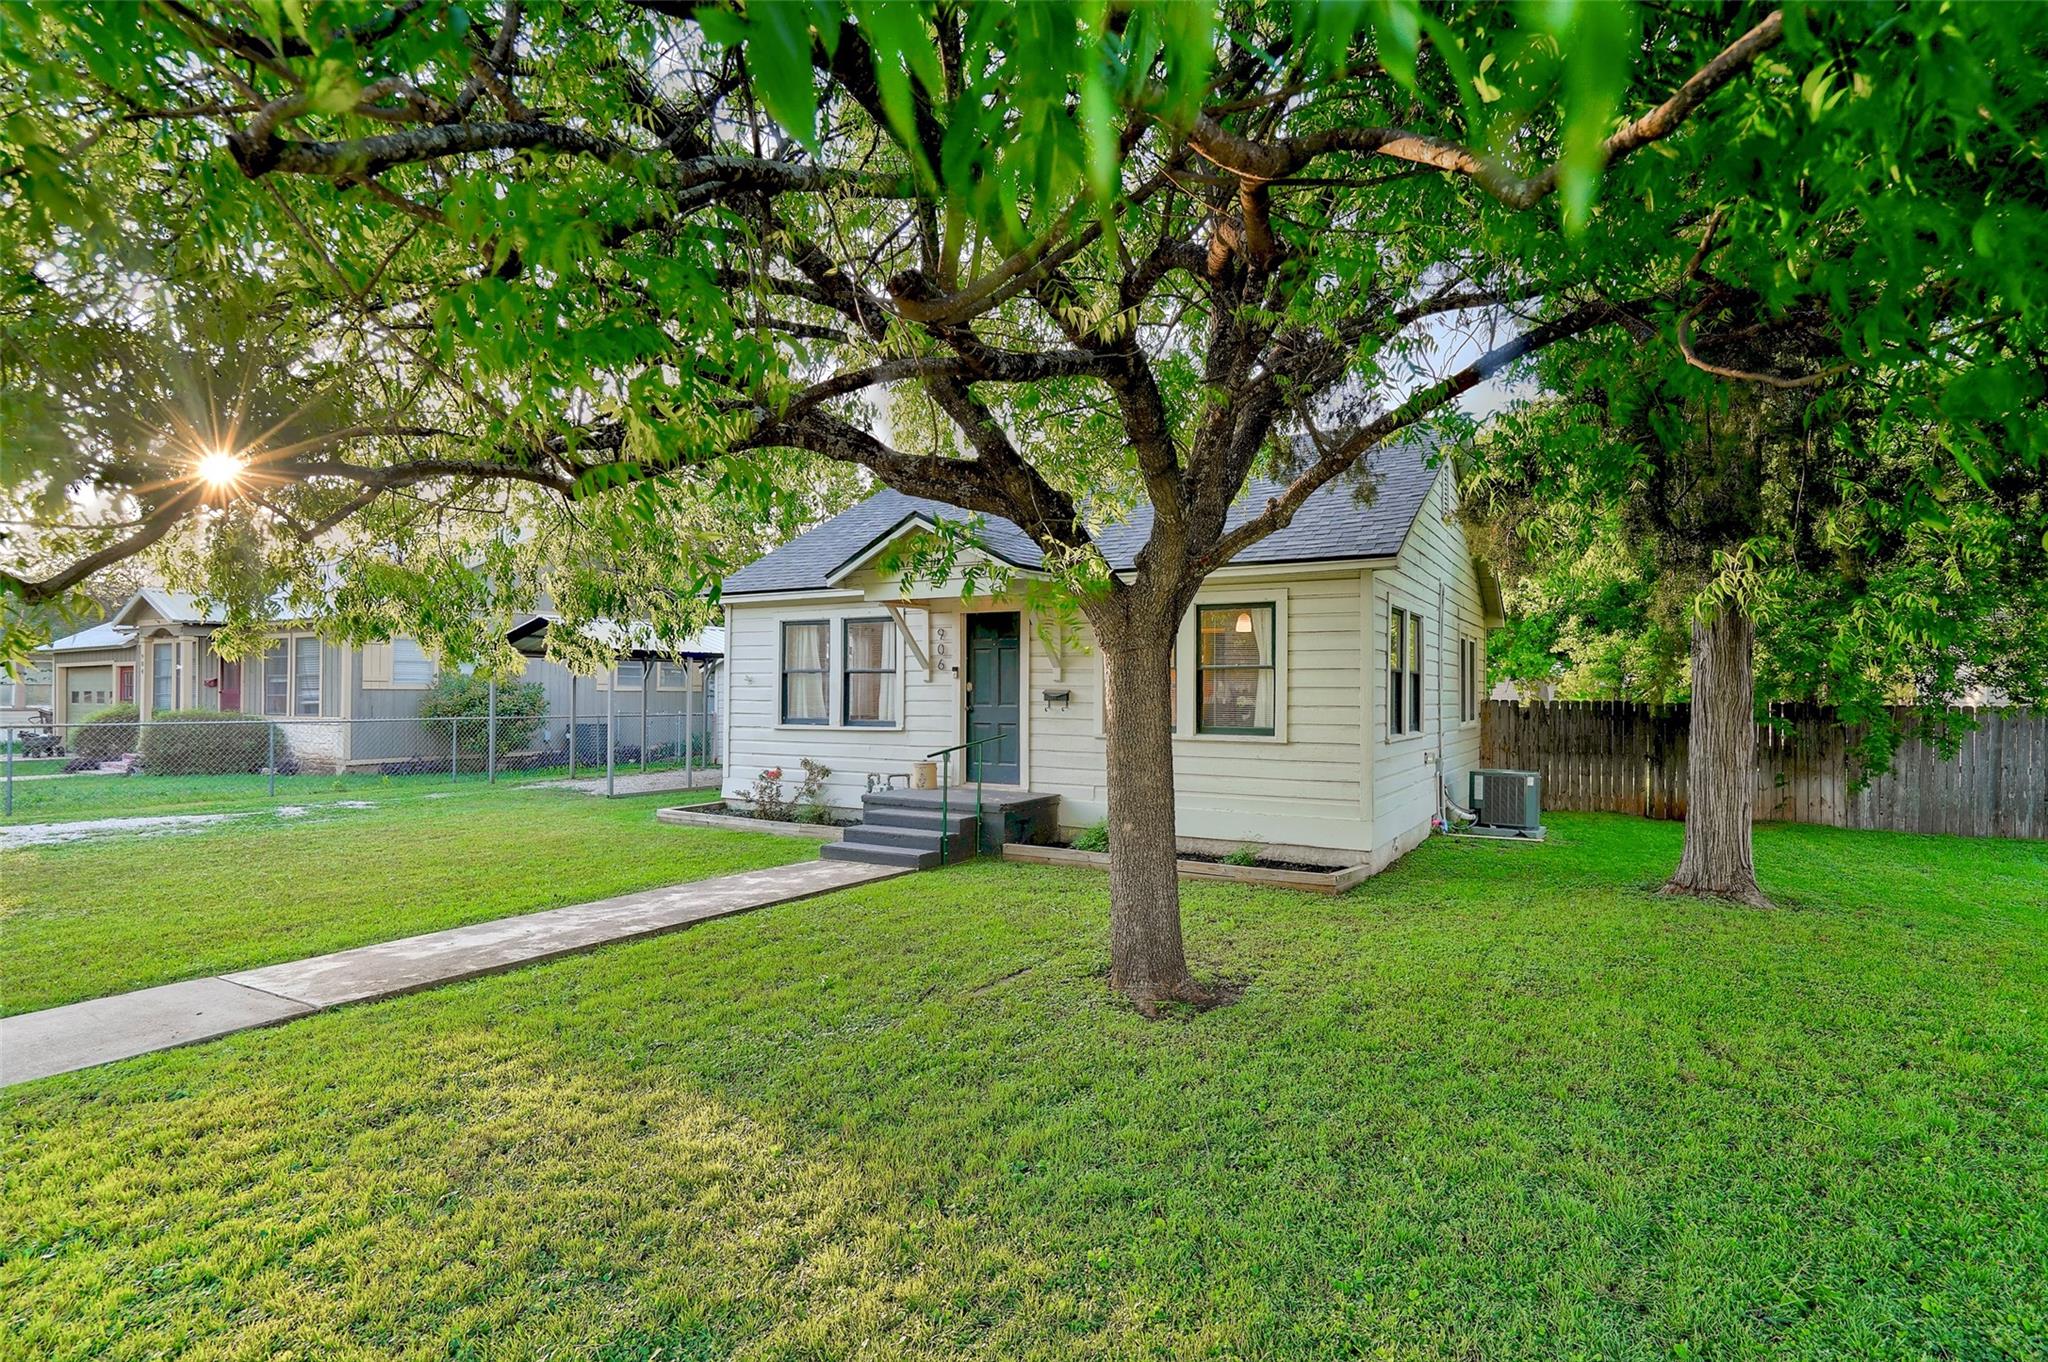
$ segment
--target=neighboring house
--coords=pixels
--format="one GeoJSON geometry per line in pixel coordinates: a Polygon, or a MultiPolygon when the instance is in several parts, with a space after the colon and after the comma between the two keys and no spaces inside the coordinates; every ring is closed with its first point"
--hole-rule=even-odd
{"type": "Polygon", "coordinates": [[[112,704],[134,701],[137,682],[136,653],[131,637],[109,620],[56,640],[33,656],[34,664],[48,669],[51,677],[48,721],[60,724],[73,721],[112,704]]]}
{"type": "Polygon", "coordinates": [[[17,671],[0,671],[0,727],[36,727],[49,723],[54,706],[54,668],[48,658],[29,662],[17,671]]]}
{"type": "Polygon", "coordinates": [[[1488,696],[1491,700],[1525,703],[1533,701],[1550,701],[1556,698],[1557,684],[1552,680],[1526,681],[1503,679],[1494,685],[1488,696]]]}
{"type": "MultiPolygon", "coordinates": [[[[1187,850],[1228,850],[1250,841],[1304,862],[1387,864],[1428,835],[1445,777],[1462,798],[1465,774],[1479,762],[1486,630],[1500,623],[1499,593],[1451,515],[1453,478],[1428,466],[1428,450],[1410,445],[1376,452],[1377,495],[1362,505],[1348,486],[1328,486],[1309,499],[1291,523],[1209,577],[1180,631],[1175,658],[1175,767],[1178,826],[1187,850]]],[[[888,489],[811,530],[726,579],[728,689],[725,796],[739,803],[762,768],[792,770],[807,756],[832,768],[825,799],[838,810],[858,809],[869,776],[903,773],[926,754],[992,733],[1004,736],[978,768],[988,783],[1059,797],[1059,826],[1075,830],[1107,816],[1101,666],[1087,630],[1064,640],[1016,597],[963,599],[960,580],[906,589],[879,561],[900,537],[964,512],[888,489]]],[[[1043,563],[1037,547],[1011,522],[985,517],[979,539],[994,558],[1028,578],[1043,563]]],[[[1149,507],[1128,524],[1106,527],[1098,540],[1112,567],[1125,571],[1150,531],[1149,507]]],[[[1279,486],[1255,482],[1233,512],[1233,524],[1262,507],[1279,486]]],[[[954,758],[955,784],[974,768],[954,758]]]]}
{"type": "MultiPolygon", "coordinates": [[[[351,649],[322,640],[306,621],[279,620],[271,642],[255,656],[227,660],[214,651],[211,637],[225,617],[189,594],[145,587],[104,624],[55,642],[38,655],[55,673],[54,723],[76,723],[117,702],[137,703],[146,724],[152,716],[182,710],[242,713],[288,720],[295,760],[339,769],[391,762],[422,755],[420,708],[441,672],[434,658],[408,637],[351,649]]],[[[641,745],[641,719],[717,713],[716,668],[723,632],[715,629],[671,649],[643,636],[622,638],[617,672],[581,678],[541,656],[549,618],[537,614],[522,621],[507,636],[528,658],[524,676],[545,688],[549,723],[537,740],[553,744],[575,715],[583,751],[601,750],[607,712],[618,727],[618,742],[641,745]]]]}

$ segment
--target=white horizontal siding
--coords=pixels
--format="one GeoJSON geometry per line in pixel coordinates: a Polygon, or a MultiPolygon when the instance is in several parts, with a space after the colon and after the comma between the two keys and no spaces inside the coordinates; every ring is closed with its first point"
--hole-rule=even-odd
{"type": "Polygon", "coordinates": [[[1411,841],[1437,811],[1438,782],[1446,776],[1462,800],[1467,774],[1480,760],[1480,724],[1459,721],[1457,686],[1458,640],[1463,636],[1480,642],[1479,665],[1483,675],[1486,630],[1476,571],[1464,532],[1450,515],[1451,470],[1442,470],[1405,542],[1395,568],[1376,571],[1371,577],[1372,732],[1375,781],[1372,795],[1378,842],[1411,841]],[[1419,613],[1425,620],[1424,724],[1420,733],[1389,740],[1387,725],[1388,677],[1387,642],[1389,611],[1395,605],[1419,613]]]}
{"type": "MultiPolygon", "coordinates": [[[[1280,638],[1284,713],[1276,739],[1214,737],[1195,734],[1195,659],[1192,614],[1176,644],[1180,695],[1174,755],[1177,826],[1182,837],[1232,843],[1259,842],[1358,852],[1370,851],[1369,826],[1360,809],[1365,785],[1358,573],[1217,584],[1204,589],[1196,604],[1285,602],[1280,638]]],[[[1063,796],[1061,822],[1068,827],[1084,826],[1107,816],[1105,749],[1101,717],[1103,668],[1090,631],[1081,625],[1081,644],[1057,656],[1036,627],[1029,630],[1033,681],[1027,693],[1036,706],[1029,735],[1031,787],[1063,796]],[[1044,688],[1068,689],[1070,703],[1047,710],[1041,697],[1044,688]]]]}
{"type": "MultiPolygon", "coordinates": [[[[801,780],[800,761],[807,757],[832,769],[824,790],[827,803],[839,809],[858,809],[869,775],[908,774],[911,762],[958,741],[958,680],[949,667],[928,676],[899,637],[896,656],[901,679],[901,724],[895,728],[848,727],[836,722],[841,712],[842,620],[876,617],[878,607],[859,602],[812,605],[785,602],[769,605],[732,604],[728,612],[726,667],[729,747],[724,767],[724,794],[740,799],[764,769],[781,768],[786,794],[801,780]],[[780,637],[784,621],[823,620],[830,624],[829,724],[784,726],[780,714],[780,637]]],[[[926,610],[906,609],[906,621],[922,646],[931,623],[926,610]]]]}

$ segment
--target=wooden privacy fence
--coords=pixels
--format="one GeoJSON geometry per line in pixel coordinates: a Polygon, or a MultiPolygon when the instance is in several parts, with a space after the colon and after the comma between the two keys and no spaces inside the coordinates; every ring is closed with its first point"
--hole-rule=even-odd
{"type": "MultiPolygon", "coordinates": [[[[1978,721],[1953,759],[1942,759],[1931,743],[1907,737],[1888,772],[1856,790],[1850,753],[1862,734],[1815,705],[1773,705],[1773,723],[1758,725],[1756,818],[1929,833],[2048,839],[2048,713],[2013,709],[1965,710],[1978,721]]],[[[1668,820],[1685,817],[1688,705],[1654,706],[1631,702],[1488,702],[1484,712],[1483,761],[1487,767],[1534,770],[1543,776],[1543,805],[1550,810],[1627,812],[1668,820]]]]}

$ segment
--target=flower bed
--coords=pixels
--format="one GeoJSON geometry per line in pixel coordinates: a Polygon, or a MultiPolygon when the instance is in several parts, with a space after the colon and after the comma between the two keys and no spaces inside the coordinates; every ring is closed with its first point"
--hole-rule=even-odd
{"type": "Polygon", "coordinates": [[[843,827],[851,825],[851,821],[827,823],[798,822],[763,818],[745,810],[732,808],[724,800],[705,804],[664,808],[656,811],[658,821],[677,825],[710,827],[731,830],[771,833],[775,835],[807,837],[822,841],[837,841],[841,839],[843,827]]]}

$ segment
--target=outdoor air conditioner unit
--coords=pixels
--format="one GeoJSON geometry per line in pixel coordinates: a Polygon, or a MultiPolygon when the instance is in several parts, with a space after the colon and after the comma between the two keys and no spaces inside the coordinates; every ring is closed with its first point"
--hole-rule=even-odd
{"type": "Polygon", "coordinates": [[[1475,814],[1478,827],[1511,830],[1521,833],[1541,833],[1541,778],[1537,772],[1512,770],[1475,770],[1470,773],[1468,801],[1475,814]]]}

